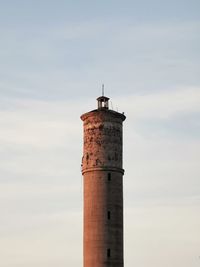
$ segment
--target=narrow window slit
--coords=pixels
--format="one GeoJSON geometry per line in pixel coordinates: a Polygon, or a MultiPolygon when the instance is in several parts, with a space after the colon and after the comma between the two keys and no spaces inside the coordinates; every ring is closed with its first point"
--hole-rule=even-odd
{"type": "Polygon", "coordinates": [[[109,210],[107,213],[107,219],[110,220],[111,216],[111,212],[109,210]]]}
{"type": "Polygon", "coordinates": [[[108,181],[111,181],[111,173],[108,173],[107,177],[108,181]]]}
{"type": "Polygon", "coordinates": [[[107,257],[110,258],[111,256],[111,250],[109,249],[107,249],[107,257]]]}

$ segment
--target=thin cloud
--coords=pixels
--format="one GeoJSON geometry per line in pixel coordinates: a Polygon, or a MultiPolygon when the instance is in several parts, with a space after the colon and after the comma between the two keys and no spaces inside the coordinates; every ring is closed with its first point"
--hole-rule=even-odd
{"type": "Polygon", "coordinates": [[[190,113],[200,112],[200,107],[199,103],[200,95],[200,88],[174,88],[174,90],[164,91],[152,93],[148,93],[140,95],[138,94],[134,95],[130,95],[127,97],[121,97],[116,99],[115,102],[120,103],[120,110],[125,111],[132,119],[149,118],[147,119],[154,118],[167,119],[176,116],[180,115],[190,113]]]}

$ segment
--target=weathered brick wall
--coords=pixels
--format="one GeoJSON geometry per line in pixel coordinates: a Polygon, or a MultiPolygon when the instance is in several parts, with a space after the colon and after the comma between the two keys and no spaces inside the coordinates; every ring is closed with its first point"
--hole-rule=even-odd
{"type": "Polygon", "coordinates": [[[122,123],[125,118],[123,114],[108,110],[95,110],[80,116],[84,123],[84,145],[82,163],[82,172],[84,176],[84,267],[123,267],[123,186],[122,151],[122,123]]]}
{"type": "Polygon", "coordinates": [[[99,167],[118,168],[122,168],[122,120],[121,116],[117,117],[118,112],[104,111],[98,111],[85,114],[88,115],[84,117],[84,149],[82,161],[83,167],[84,170],[90,168],[99,167]]]}

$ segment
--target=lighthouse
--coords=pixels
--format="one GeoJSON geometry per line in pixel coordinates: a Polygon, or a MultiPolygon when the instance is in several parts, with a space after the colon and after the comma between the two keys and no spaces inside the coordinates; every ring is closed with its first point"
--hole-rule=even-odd
{"type": "Polygon", "coordinates": [[[122,134],[123,122],[126,118],[124,114],[115,111],[109,108],[109,98],[103,95],[97,98],[97,108],[80,116],[83,123],[83,147],[82,168],[84,195],[84,218],[83,249],[84,267],[124,267],[123,252],[123,176],[124,172],[123,165],[123,136],[122,134]]]}

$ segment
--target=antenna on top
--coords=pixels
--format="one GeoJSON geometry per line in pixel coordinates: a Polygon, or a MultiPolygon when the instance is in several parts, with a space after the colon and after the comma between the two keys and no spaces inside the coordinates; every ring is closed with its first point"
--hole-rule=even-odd
{"type": "Polygon", "coordinates": [[[104,84],[102,84],[102,96],[104,96],[104,84]]]}

